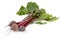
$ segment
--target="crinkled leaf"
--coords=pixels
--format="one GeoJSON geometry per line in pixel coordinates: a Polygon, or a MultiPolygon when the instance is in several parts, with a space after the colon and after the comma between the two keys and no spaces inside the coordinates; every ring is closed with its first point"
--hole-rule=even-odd
{"type": "Polygon", "coordinates": [[[52,17],[46,20],[47,21],[54,21],[58,19],[57,17],[52,17]]]}
{"type": "Polygon", "coordinates": [[[48,18],[52,17],[52,15],[44,13],[45,14],[43,14],[38,18],[41,20],[50,19],[48,18]]]}
{"type": "Polygon", "coordinates": [[[24,15],[27,14],[27,9],[25,7],[21,6],[21,9],[20,7],[19,12],[18,10],[16,14],[20,15],[24,15]]]}
{"type": "Polygon", "coordinates": [[[46,24],[48,22],[44,22],[38,21],[40,22],[36,22],[36,24],[46,24]]]}
{"type": "Polygon", "coordinates": [[[34,2],[28,2],[27,7],[26,7],[28,12],[34,12],[32,11],[38,12],[39,8],[39,6],[34,2]]]}
{"type": "Polygon", "coordinates": [[[45,14],[46,14],[46,10],[42,8],[40,10],[40,15],[45,14]]]}

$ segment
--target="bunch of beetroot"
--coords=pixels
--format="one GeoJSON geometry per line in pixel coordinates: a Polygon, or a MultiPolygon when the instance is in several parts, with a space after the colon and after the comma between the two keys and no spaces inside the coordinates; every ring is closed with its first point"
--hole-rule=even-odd
{"type": "Polygon", "coordinates": [[[45,24],[47,22],[42,22],[42,20],[49,21],[53,21],[59,19],[57,18],[54,16],[54,17],[51,15],[46,13],[45,9],[41,8],[40,10],[39,7],[35,2],[28,2],[26,7],[21,6],[21,7],[17,12],[17,13],[19,16],[27,14],[29,16],[26,17],[20,22],[11,21],[9,24],[9,25],[11,28],[11,30],[16,31],[25,31],[25,28],[28,24],[33,23],[35,22],[33,21],[37,21],[36,24],[45,24]]]}

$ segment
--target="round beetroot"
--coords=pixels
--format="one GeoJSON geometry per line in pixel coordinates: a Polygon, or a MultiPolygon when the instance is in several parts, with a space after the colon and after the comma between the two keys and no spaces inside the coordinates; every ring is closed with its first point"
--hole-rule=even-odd
{"type": "Polygon", "coordinates": [[[25,27],[24,26],[20,26],[19,29],[19,31],[25,31],[25,27]]]}
{"type": "Polygon", "coordinates": [[[11,25],[11,30],[16,31],[18,31],[18,25],[15,23],[11,25]]]}
{"type": "Polygon", "coordinates": [[[15,23],[17,22],[14,21],[12,21],[7,25],[10,26],[15,23]]]}

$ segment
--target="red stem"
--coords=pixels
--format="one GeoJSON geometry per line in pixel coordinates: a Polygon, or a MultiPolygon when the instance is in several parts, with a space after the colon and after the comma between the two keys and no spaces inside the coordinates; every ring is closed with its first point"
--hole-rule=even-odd
{"type": "Polygon", "coordinates": [[[19,27],[22,26],[26,27],[33,19],[32,16],[28,16],[20,22],[17,23],[19,27]]]}

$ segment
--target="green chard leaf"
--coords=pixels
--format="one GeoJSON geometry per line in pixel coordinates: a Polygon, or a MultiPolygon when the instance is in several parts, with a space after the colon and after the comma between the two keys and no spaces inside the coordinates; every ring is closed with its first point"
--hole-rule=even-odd
{"type": "Polygon", "coordinates": [[[39,21],[40,22],[36,22],[36,24],[47,24],[47,22],[43,22],[39,21]]]}
{"type": "Polygon", "coordinates": [[[27,7],[26,7],[28,12],[34,12],[32,11],[38,12],[39,10],[39,6],[34,2],[29,2],[27,3],[27,7]]]}
{"type": "Polygon", "coordinates": [[[43,14],[38,18],[41,20],[48,19],[52,16],[48,14],[43,13],[45,14],[43,14]]]}
{"type": "Polygon", "coordinates": [[[41,8],[40,12],[40,16],[39,16],[38,20],[43,20],[50,21],[54,21],[58,19],[57,17],[53,17],[51,14],[47,14],[45,9],[41,8]]]}
{"type": "Polygon", "coordinates": [[[54,21],[58,19],[57,17],[52,17],[50,18],[45,20],[48,21],[54,21]]]}
{"type": "Polygon", "coordinates": [[[41,7],[40,12],[41,16],[42,14],[46,14],[46,10],[42,8],[41,7]]]}
{"type": "Polygon", "coordinates": [[[20,7],[19,12],[18,10],[16,14],[20,16],[21,15],[29,14],[27,13],[27,9],[25,7],[21,6],[21,9],[20,7]]]}

